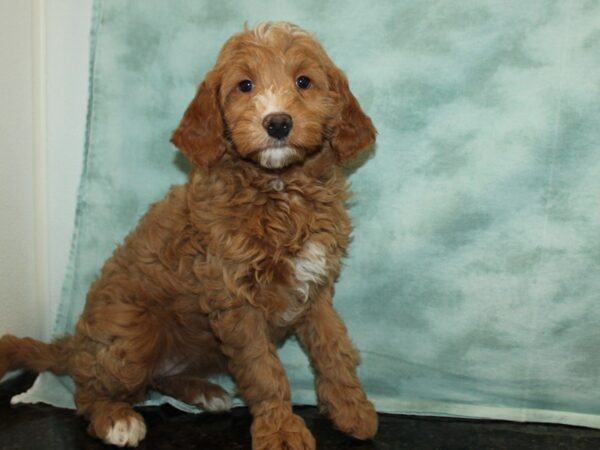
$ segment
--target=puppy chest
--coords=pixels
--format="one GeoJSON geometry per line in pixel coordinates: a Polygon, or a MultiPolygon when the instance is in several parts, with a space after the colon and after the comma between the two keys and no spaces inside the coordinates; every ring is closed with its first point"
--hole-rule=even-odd
{"type": "Polygon", "coordinates": [[[309,197],[305,192],[290,192],[286,188],[282,192],[253,198],[252,204],[237,204],[235,209],[227,208],[211,226],[212,244],[208,253],[214,255],[213,263],[219,265],[214,273],[222,273],[225,291],[233,298],[244,299],[253,304],[261,303],[266,305],[280,324],[284,325],[294,321],[304,312],[312,297],[320,287],[331,283],[339,273],[340,260],[346,249],[350,226],[341,201],[321,202],[309,197]]]}
{"type": "Polygon", "coordinates": [[[304,246],[302,251],[298,255],[293,258],[293,272],[296,283],[296,288],[301,294],[302,298],[305,302],[308,298],[310,289],[312,285],[321,285],[325,283],[328,277],[331,267],[328,267],[327,249],[322,244],[312,241],[308,241],[304,246]]]}
{"type": "Polygon", "coordinates": [[[311,297],[314,291],[326,283],[333,267],[328,261],[327,249],[322,244],[312,241],[308,241],[304,246],[302,251],[291,260],[292,268],[292,284],[288,286],[288,290],[284,296],[282,305],[277,312],[277,321],[279,325],[284,326],[291,324],[299,318],[306,310],[309,306],[311,297]]]}
{"type": "MultiPolygon", "coordinates": [[[[267,280],[288,280],[306,297],[310,285],[323,284],[332,270],[337,268],[337,263],[343,252],[348,238],[345,227],[340,226],[341,219],[336,223],[335,216],[326,205],[317,205],[296,199],[292,194],[281,200],[269,202],[257,211],[245,230],[249,239],[256,245],[256,252],[265,252],[260,264],[253,263],[253,267],[258,271],[275,272],[267,280]]],[[[257,280],[263,278],[258,275],[257,280]]]]}

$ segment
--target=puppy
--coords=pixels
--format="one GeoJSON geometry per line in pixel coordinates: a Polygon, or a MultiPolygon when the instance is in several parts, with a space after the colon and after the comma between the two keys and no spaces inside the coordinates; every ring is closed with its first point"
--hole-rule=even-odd
{"type": "Polygon", "coordinates": [[[301,418],[292,413],[289,384],[275,346],[293,332],[309,357],[314,371],[320,409],[339,429],[361,440],[373,437],[377,428],[377,416],[356,375],[358,355],[332,302],[335,281],[349,241],[350,222],[344,205],[348,197],[341,166],[374,142],[376,131],[349,89],[347,79],[312,36],[290,23],[266,23],[233,36],[226,42],[213,69],[205,76],[171,140],[194,165],[186,184],[172,187],[163,200],[153,205],[107,262],[87,294],[86,304],[73,337],[63,337],[49,344],[8,335],[0,338],[0,375],[19,367],[70,375],[75,380],[77,413],[89,419],[88,433],[116,446],[137,446],[147,433],[143,418],[131,407],[151,388],[213,412],[229,409],[232,402],[225,391],[205,378],[211,374],[229,372],[253,416],[252,433],[253,449],[315,449],[315,441],[301,418]]]}

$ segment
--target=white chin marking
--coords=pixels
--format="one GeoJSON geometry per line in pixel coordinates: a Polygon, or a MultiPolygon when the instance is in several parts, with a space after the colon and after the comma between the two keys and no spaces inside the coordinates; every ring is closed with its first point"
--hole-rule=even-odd
{"type": "Polygon", "coordinates": [[[298,154],[296,150],[290,147],[286,146],[284,147],[275,147],[266,149],[261,151],[259,157],[259,162],[262,167],[275,169],[284,167],[289,164],[298,159],[298,154]]]}
{"type": "Polygon", "coordinates": [[[111,428],[109,429],[107,435],[103,438],[104,442],[120,447],[134,447],[138,445],[141,440],[143,440],[146,434],[146,427],[144,422],[135,416],[132,416],[124,420],[117,420],[111,428]]]}

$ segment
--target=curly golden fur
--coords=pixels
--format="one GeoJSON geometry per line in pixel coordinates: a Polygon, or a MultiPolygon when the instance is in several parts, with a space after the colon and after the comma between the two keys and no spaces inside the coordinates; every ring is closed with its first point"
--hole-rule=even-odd
{"type": "Polygon", "coordinates": [[[251,430],[254,449],[315,449],[314,439],[299,416],[293,415],[288,382],[275,345],[293,332],[309,356],[314,371],[320,408],[339,429],[363,440],[376,434],[377,416],[356,375],[358,356],[332,303],[333,288],[349,241],[350,223],[345,207],[347,192],[341,166],[375,141],[375,129],[351,92],[346,78],[311,35],[289,23],[266,23],[232,36],[222,48],[214,68],[206,75],[171,140],[195,164],[186,184],[173,187],[162,201],[154,204],[108,261],[87,294],[86,305],[73,335],[48,344],[7,335],[0,339],[0,374],[17,367],[71,374],[75,382],[77,412],[90,420],[89,433],[118,446],[136,446],[146,433],[143,418],[130,407],[151,387],[209,410],[224,410],[232,405],[225,391],[205,379],[209,374],[229,372],[254,418],[251,430]],[[279,127],[279,136],[268,127],[279,127]]]}

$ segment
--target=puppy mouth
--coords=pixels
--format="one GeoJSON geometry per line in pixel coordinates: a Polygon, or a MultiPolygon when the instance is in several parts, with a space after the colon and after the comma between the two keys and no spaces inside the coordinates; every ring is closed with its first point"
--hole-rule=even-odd
{"type": "Polygon", "coordinates": [[[294,147],[287,145],[274,145],[259,151],[257,155],[257,162],[263,167],[269,169],[281,169],[302,160],[302,154],[294,147]]]}

